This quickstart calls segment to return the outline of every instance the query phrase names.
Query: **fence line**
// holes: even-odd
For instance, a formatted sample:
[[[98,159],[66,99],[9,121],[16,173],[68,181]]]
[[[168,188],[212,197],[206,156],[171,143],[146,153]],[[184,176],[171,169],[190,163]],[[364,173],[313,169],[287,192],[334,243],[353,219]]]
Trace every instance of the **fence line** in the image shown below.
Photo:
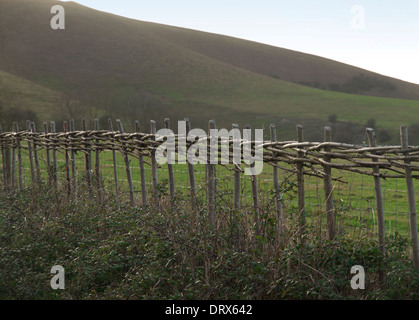
[[[208,152],[215,146],[227,153],[234,175],[233,210],[240,210],[240,199],[243,194],[241,177],[245,166],[250,166],[242,162],[238,164],[233,154],[244,146],[250,146],[253,155],[262,148],[264,163],[272,167],[272,184],[274,192],[274,202],[278,228],[277,232],[279,243],[286,229],[282,195],[278,172],[279,169],[297,177],[299,234],[302,242],[306,224],[306,209],[305,196],[307,184],[306,178],[315,177],[323,181],[328,239],[333,240],[336,234],[336,214],[333,204],[334,191],[333,182],[343,182],[342,177],[336,174],[345,172],[373,177],[375,185],[376,210],[379,244],[381,252],[385,253],[385,226],[381,180],[386,179],[402,178],[406,180],[414,264],[419,270],[419,251],[414,184],[414,179],[419,179],[419,147],[407,145],[407,127],[401,126],[401,146],[377,146],[375,133],[373,129],[367,127],[368,145],[360,145],[331,142],[331,128],[324,128],[324,142],[311,142],[303,140],[303,127],[298,124],[296,141],[277,141],[275,125],[270,126],[270,141],[257,141],[239,138],[236,130],[231,131],[227,141],[227,150],[223,149],[218,136],[208,134],[191,141],[187,138],[191,128],[189,119],[185,119],[187,124],[186,133],[174,134],[175,154],[184,156],[186,151],[182,147],[190,148],[194,143],[206,143]],[[104,151],[111,151],[116,197],[119,201],[121,191],[115,154],[119,153],[123,156],[126,177],[121,179],[128,182],[130,204],[135,206],[134,187],[131,169],[131,157],[139,161],[142,206],[150,204],[147,199],[145,165],[151,166],[151,175],[155,205],[159,205],[159,189],[156,150],[164,141],[158,140],[157,128],[154,120],[150,120],[150,133],[140,132],[139,122],[135,121],[135,133],[125,133],[121,120],[117,120],[118,131],[114,131],[111,120],[108,121],[108,130],[99,129],[99,121],[95,118],[93,131],[87,129],[86,119],[82,119],[82,131],[75,130],[74,120],[64,122],[64,132],[56,132],[55,123],[51,120],[50,127],[44,122],[44,132],[38,132],[33,122],[27,120],[26,131],[20,131],[15,122],[11,132],[3,132],[0,126],[0,141],[4,189],[10,191],[23,188],[22,151],[26,150],[30,166],[31,184],[37,184],[42,178],[39,154],[45,151],[48,180],[57,189],[59,184],[57,153],[63,153],[65,157],[65,184],[68,195],[77,197],[77,184],[76,153],[84,153],[85,179],[90,191],[96,186],[97,198],[101,204],[104,200],[100,155]],[[217,174],[216,165],[208,161],[209,155],[205,157],[199,154],[198,159],[206,161],[205,171],[206,197],[209,220],[214,227],[217,223],[217,182],[220,178]],[[259,197],[260,191],[256,177],[251,176],[251,184],[256,235],[260,233],[262,212]],[[193,163],[188,163],[187,170],[192,208],[196,206],[197,188]],[[167,168],[168,173],[170,202],[173,204],[176,198],[176,184],[173,165],[168,163]],[[209,123],[209,129],[216,129],[216,123],[212,119]],[[170,129],[170,120],[165,118],[165,129]],[[95,153],[94,161],[95,167],[93,173],[91,152]],[[237,129],[239,125],[233,123],[233,129]],[[146,158],[151,159],[150,163],[145,162]],[[18,168],[16,174],[16,155]]]

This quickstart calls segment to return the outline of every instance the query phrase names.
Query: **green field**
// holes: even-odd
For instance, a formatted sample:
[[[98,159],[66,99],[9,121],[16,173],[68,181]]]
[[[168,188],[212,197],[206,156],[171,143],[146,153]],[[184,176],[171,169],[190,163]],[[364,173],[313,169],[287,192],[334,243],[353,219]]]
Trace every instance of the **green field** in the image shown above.
[[[375,236],[377,229],[377,219],[375,197],[374,181],[372,177],[355,173],[333,169],[332,176],[341,180],[333,182],[334,194],[334,204],[338,228],[341,233],[354,237]],[[405,236],[409,236],[409,212],[405,179],[381,179],[383,193],[386,235],[393,235],[397,232]],[[305,197],[307,222],[320,233],[326,231],[325,198],[322,179],[310,176],[305,176]],[[233,211],[234,174],[231,165],[217,165],[217,202],[219,207]],[[257,176],[257,182],[260,205],[266,217],[275,217],[274,192],[272,177],[272,166],[265,163],[261,174]],[[279,169],[279,178],[283,195],[284,214],[288,219],[295,219],[298,205],[298,200],[296,182],[296,175]],[[100,155],[100,178],[106,194],[112,199],[115,195],[115,181],[113,165],[113,156],[111,151],[102,151]],[[184,205],[189,206],[190,194],[188,168],[186,164],[173,164],[177,200]],[[241,210],[251,216],[253,211],[251,177],[241,174]],[[129,188],[123,156],[120,152],[116,152],[117,173],[119,186],[123,201],[129,201]],[[194,167],[198,200],[204,205],[206,196],[205,165],[197,163]],[[141,205],[141,189],[140,172],[138,159],[130,156],[130,166],[136,204]],[[158,188],[163,198],[168,202],[169,194],[169,189],[167,165],[161,165],[158,170]],[[67,191],[65,156],[64,152],[57,152],[58,178],[61,192]],[[77,182],[79,186],[87,184],[85,162],[85,155],[77,152],[76,159]],[[23,149],[22,155],[23,163],[23,186],[31,186],[31,172],[27,150]],[[153,198],[153,191],[150,158],[145,157],[145,173],[147,190],[149,201]],[[38,150],[42,181],[48,181],[46,154],[45,150]],[[91,152],[92,195],[97,196],[97,188],[95,168],[95,153]],[[16,179],[16,186],[18,185],[17,162],[17,157],[15,164]],[[417,196],[419,196],[419,182],[416,181]],[[70,184],[72,189],[71,172],[69,167]]]

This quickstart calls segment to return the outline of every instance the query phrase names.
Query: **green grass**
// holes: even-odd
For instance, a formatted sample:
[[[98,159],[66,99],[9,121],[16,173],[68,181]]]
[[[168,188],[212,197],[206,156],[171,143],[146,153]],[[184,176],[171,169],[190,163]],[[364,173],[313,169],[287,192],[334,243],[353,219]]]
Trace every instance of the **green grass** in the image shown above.
[[[60,93],[34,82],[0,71],[0,106],[1,122],[5,131],[10,131],[12,128],[12,121],[19,121],[29,119],[35,120],[40,119],[50,119],[56,117],[61,117],[64,100]]]
[[[349,236],[366,235],[374,238],[377,233],[377,219],[375,197],[374,181],[372,177],[333,169],[332,176],[341,180],[333,182],[334,194],[334,205],[336,212],[338,228]],[[399,233],[405,236],[409,236],[409,211],[405,179],[382,179],[386,234],[391,235]],[[305,176],[305,196],[307,221],[315,226],[320,232],[326,230],[325,199],[323,188],[323,179]],[[234,185],[234,174],[231,165],[221,166],[217,165],[217,202],[232,208]],[[283,200],[285,215],[290,218],[294,217],[298,206],[296,175],[280,170],[280,176],[281,187],[284,192]],[[257,176],[259,197],[262,204],[268,206],[270,211],[274,211],[272,171],[272,167],[265,163],[261,174]],[[100,155],[100,179],[107,192],[115,194],[115,183],[112,151],[102,151]],[[173,164],[174,176],[177,197],[188,198],[190,194],[188,168],[186,164]],[[116,158],[118,182],[123,198],[127,201],[129,194],[128,182],[123,157],[120,152],[116,152]],[[141,204],[141,189],[140,172],[138,159],[130,156],[130,169],[133,182],[135,202]],[[198,197],[204,204],[206,196],[205,165],[197,163],[194,167]],[[242,174],[241,184],[241,206],[247,210],[252,208],[252,195],[251,178]],[[84,186],[87,181],[86,177],[85,158],[84,153],[77,153],[76,158],[77,183]],[[168,174],[167,165],[161,165],[158,169],[159,192],[167,196],[169,192]],[[57,151],[58,178],[61,187],[66,188],[65,154]],[[144,157],[146,185],[149,201],[153,198],[152,176],[150,163],[152,159]],[[22,157],[23,161],[23,176],[24,186],[31,186],[31,175],[28,154],[24,149]],[[45,150],[39,150],[40,166],[43,180],[48,181],[46,154]],[[91,151],[91,173],[93,181],[92,194],[96,195],[95,153]],[[416,193],[419,198],[419,182],[415,181]],[[16,184],[18,179],[16,161]]]

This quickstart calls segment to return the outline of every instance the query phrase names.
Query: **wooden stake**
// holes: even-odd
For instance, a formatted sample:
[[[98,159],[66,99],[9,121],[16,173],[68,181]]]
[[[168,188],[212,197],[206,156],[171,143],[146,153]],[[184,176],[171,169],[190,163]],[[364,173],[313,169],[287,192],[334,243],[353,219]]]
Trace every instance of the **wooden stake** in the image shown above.
[[[155,198],[156,203],[159,207],[159,197],[158,184],[157,165],[156,156],[156,152],[153,148],[153,150],[151,150],[151,159],[152,175],[153,187],[153,191]],[[155,135],[157,131],[156,128],[156,123],[153,119],[150,122],[150,128],[151,134]]]
[[[139,162],[140,172],[141,184],[142,202],[143,206],[147,205],[147,194],[145,177],[145,173],[144,160],[143,156],[141,152],[139,152]],[[135,122],[135,129],[138,134],[140,131],[139,121],[137,119]]]
[[[14,145],[12,149],[12,153],[11,168],[11,187],[13,191],[15,190],[16,186],[16,168],[15,170],[16,164],[16,139],[13,139]],[[13,125],[12,129],[14,132],[15,128],[16,122],[13,122]]]
[[[384,215],[383,200],[380,175],[380,170],[378,165],[373,167],[375,190],[376,197],[377,217],[378,234],[379,248],[383,256],[385,255],[385,224]],[[376,135],[374,129],[370,128],[366,129],[370,147],[376,147]],[[384,277],[385,276],[383,270],[379,270],[379,281],[380,285],[384,285],[385,280]],[[378,159],[372,159],[372,162],[378,162]],[[372,154],[376,154],[373,151]]]
[[[33,148],[35,164],[37,181],[40,182],[41,182],[41,175],[40,164],[38,155],[38,151],[37,144],[35,139],[33,139]],[[34,122],[31,122],[31,129],[33,133],[36,133],[36,127]]]
[[[51,167],[50,149],[49,142],[46,146],[46,163],[47,167],[48,179],[49,184],[52,184],[53,178]],[[48,126],[47,122],[44,122],[43,125],[44,129],[44,133],[47,138],[48,135]],[[17,130],[16,131],[17,133]]]
[[[112,149],[113,161],[114,178],[115,184],[115,189],[117,201],[119,202],[120,193],[119,190],[118,173],[117,168],[116,157],[116,153],[114,149]],[[109,117],[108,122],[108,126],[110,131],[113,132],[113,126],[112,121]]]
[[[52,151],[53,169],[53,181],[55,189],[58,189],[58,168],[57,164],[56,147],[56,131],[55,122],[53,121],[51,121],[51,129],[52,137],[54,138],[50,139],[53,141]]]
[[[71,192],[71,187],[70,168],[70,164],[69,151],[69,147],[68,143],[66,143],[65,150],[65,167],[66,177],[67,193],[70,198]],[[68,125],[67,121],[64,121],[63,124],[63,129],[64,133],[68,133]]]
[[[333,203],[333,189],[331,171],[331,167],[327,165],[323,165],[325,175],[324,178],[324,188],[326,204],[327,224],[328,234],[329,240],[334,240],[336,232],[335,227],[335,215]],[[331,142],[331,127],[324,127],[324,142]],[[331,163],[331,156],[326,154],[325,153],[324,158],[324,162]],[[331,146],[325,146],[324,151],[327,152],[331,152]]]
[[[89,192],[91,196],[92,194],[92,180],[91,173],[92,175],[91,162],[91,156],[90,147],[91,149],[90,143],[85,143],[85,148],[87,149],[85,152],[85,166],[86,176]],[[82,120],[82,129],[85,133],[87,130],[87,125],[86,120],[84,117]]]
[[[417,216],[415,196],[415,191],[412,174],[412,170],[409,166],[411,162],[408,158],[403,162],[407,165],[405,169],[406,185],[407,185],[409,206],[410,225],[411,233],[413,257],[414,264],[417,269],[419,269],[419,246],[418,235]],[[406,126],[402,126],[400,130],[401,143],[404,155],[408,156],[408,129]]]
[[[72,177],[73,193],[75,198],[77,198],[77,174],[76,169],[75,152],[76,152],[72,142],[70,142],[71,146],[71,165]],[[75,131],[75,124],[74,119],[71,119],[70,124],[70,131],[73,132]]]
[[[173,202],[175,197],[175,186],[173,169],[173,165],[168,163],[168,167],[169,183],[170,200],[171,200],[173,206]],[[169,118],[165,118],[164,123],[165,121],[165,127],[166,129],[170,129],[170,120]],[[167,153],[168,159],[172,158],[171,151],[168,150],[168,155]]]
[[[378,235],[380,250],[384,255],[385,252],[385,225],[384,218],[383,201],[381,183],[379,165],[373,167],[374,178],[376,198],[377,214]],[[374,129],[370,128],[367,128],[367,134],[369,142],[370,147],[376,147],[376,137]],[[378,159],[373,159],[372,162],[378,162]],[[373,151],[372,154],[376,154]]]
[[[8,184],[8,177],[7,160],[6,149],[5,149],[3,140],[2,138],[0,142],[1,144],[2,161],[3,175],[4,189],[5,191],[9,191]],[[2,128],[0,123],[0,134],[2,134],[3,133]]]
[[[33,156],[33,151],[32,142],[30,141],[28,141],[28,150],[30,165],[31,176],[31,180],[33,185],[35,184],[35,172]],[[31,122],[32,121],[28,120],[26,122],[28,132],[32,132],[31,126]]]
[[[22,190],[23,188],[23,184],[22,165],[22,161],[21,146],[20,139],[18,136],[16,139],[17,151],[18,167],[19,185],[19,190]],[[16,121],[14,125],[14,126],[14,130],[17,134],[19,131],[18,123]]]
[[[97,187],[98,199],[100,204],[103,204],[103,199],[102,188],[100,170],[100,158],[99,141],[100,140],[96,139],[95,158],[95,171]],[[99,119],[96,118],[94,122],[94,127],[95,131],[99,131]]]
[[[210,160],[210,156],[209,156],[207,161],[208,161],[207,165],[208,179],[207,191],[208,199],[208,209],[210,224],[214,227],[216,227],[216,206],[215,195],[216,191],[215,172],[215,165],[210,163],[209,158]],[[216,129],[216,124],[214,120],[210,120],[209,123],[209,131],[208,135],[210,136],[210,141],[213,141],[214,137],[211,136],[211,129]],[[218,147],[218,142],[217,145]]]
[[[260,235],[261,234],[260,211],[259,201],[258,196],[257,179],[256,175],[251,175],[252,194],[253,202],[253,206],[255,215],[256,235]],[[251,130],[250,125],[246,125],[246,129]],[[247,137],[251,140],[252,140],[252,136],[251,134]]]
[[[282,196],[280,190],[278,167],[274,166],[279,162],[274,160],[273,173],[273,180],[275,195],[275,201],[277,217],[278,229],[278,233],[279,245],[282,245],[284,243],[285,229],[285,221],[283,213]],[[276,127],[273,123],[270,126],[270,134],[272,143],[277,141]],[[273,158],[278,156],[277,152],[273,152]]]
[[[130,161],[127,153],[125,149],[124,148],[123,154],[126,170],[126,172],[129,188],[130,202],[133,207],[135,205],[134,198],[134,191],[131,173],[130,166]],[[121,134],[124,134],[124,131],[122,123],[120,119],[118,119],[116,120],[118,128],[118,129]]]
[[[191,161],[190,162],[187,156],[188,169],[190,188],[191,200],[192,206],[192,210],[194,210],[196,206],[196,188],[195,179],[194,166],[191,159]],[[185,138],[187,142],[187,137],[191,129],[191,126],[189,118],[185,118],[186,126],[186,136]],[[187,150],[184,151],[187,152]]]
[[[297,174],[298,196],[298,213],[300,224],[300,241],[304,241],[303,235],[305,231],[306,220],[305,219],[305,197],[304,174],[304,166],[302,162],[298,162],[296,166],[297,168]],[[303,142],[303,125],[297,125],[297,142]],[[300,151],[298,153],[298,158],[304,158],[304,152]]]
[[[234,174],[234,200],[233,198],[234,203],[233,206],[234,210],[240,210],[241,190],[241,171],[240,167],[241,163],[236,163],[236,162],[233,156],[233,163],[235,167]],[[240,135],[236,135],[236,131],[240,128],[238,124],[233,124],[232,127],[234,131],[233,132],[233,155],[234,153],[234,148],[239,147],[240,147],[240,142],[234,142],[240,140]],[[240,157],[241,159],[241,154]]]

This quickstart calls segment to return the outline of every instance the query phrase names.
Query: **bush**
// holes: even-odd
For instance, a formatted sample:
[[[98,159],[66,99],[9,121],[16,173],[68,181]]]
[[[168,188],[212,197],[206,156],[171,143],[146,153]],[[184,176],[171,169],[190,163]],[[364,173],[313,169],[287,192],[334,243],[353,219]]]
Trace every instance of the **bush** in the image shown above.
[[[344,235],[332,242],[320,238],[308,227],[302,244],[288,232],[285,243],[279,246],[275,235],[275,223],[266,207],[267,214],[263,217],[264,233],[253,237],[254,226],[245,210],[233,214],[227,207],[219,210],[219,228],[209,227],[205,206],[201,206],[196,212],[191,212],[188,203],[180,197],[174,207],[162,205],[160,210],[153,207],[133,208],[118,203],[109,194],[103,206],[98,204],[87,194],[74,201],[44,186],[11,194],[1,194],[0,229],[0,299],[249,299],[419,299],[419,275],[408,257],[409,241],[397,235],[388,239],[386,256],[382,256],[375,241],[370,239],[356,240],[346,239]],[[352,290],[350,268],[355,265],[362,265],[366,272],[366,290]],[[65,290],[51,290],[50,283],[52,276],[50,270],[53,265],[62,265],[65,269]],[[385,270],[387,285],[381,288],[377,281],[379,269]],[[290,218],[289,227],[292,232],[294,222]]]

